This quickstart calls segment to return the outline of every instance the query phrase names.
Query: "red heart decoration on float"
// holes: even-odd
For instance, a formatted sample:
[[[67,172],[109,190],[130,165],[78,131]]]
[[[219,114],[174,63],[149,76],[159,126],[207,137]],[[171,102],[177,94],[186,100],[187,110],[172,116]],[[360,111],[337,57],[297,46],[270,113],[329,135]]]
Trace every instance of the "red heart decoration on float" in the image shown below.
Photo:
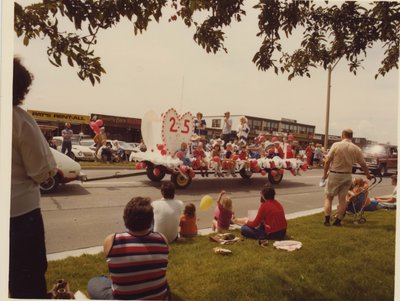
[[[187,112],[182,115],[178,114],[175,109],[171,108],[166,112],[162,116],[162,130],[161,128],[162,139],[167,151],[170,155],[174,155],[176,151],[180,149],[182,143],[189,144],[191,137],[193,133],[194,121],[193,115],[189,112]]]

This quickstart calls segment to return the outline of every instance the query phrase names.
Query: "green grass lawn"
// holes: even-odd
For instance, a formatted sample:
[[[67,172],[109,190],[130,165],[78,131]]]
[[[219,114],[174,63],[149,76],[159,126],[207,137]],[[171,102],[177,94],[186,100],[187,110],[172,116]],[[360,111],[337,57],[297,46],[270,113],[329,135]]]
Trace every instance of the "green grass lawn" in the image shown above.
[[[350,217],[346,217],[343,228],[323,226],[323,215],[319,214],[290,220],[288,228],[288,238],[301,241],[303,245],[302,249],[291,252],[275,249],[271,241],[267,248],[259,247],[257,241],[246,239],[235,244],[223,247],[232,250],[233,254],[229,256],[215,255],[212,249],[219,245],[209,241],[207,237],[199,237],[171,245],[167,276],[174,300],[329,300],[394,300],[395,242],[395,211],[381,211],[364,213],[367,223],[360,225],[353,225]],[[107,274],[107,268],[103,254],[85,255],[75,258],[49,262],[47,277],[49,288],[56,279],[63,278],[69,281],[72,291],[80,290],[85,293],[88,280],[95,275]],[[241,235],[236,230],[234,234]]]

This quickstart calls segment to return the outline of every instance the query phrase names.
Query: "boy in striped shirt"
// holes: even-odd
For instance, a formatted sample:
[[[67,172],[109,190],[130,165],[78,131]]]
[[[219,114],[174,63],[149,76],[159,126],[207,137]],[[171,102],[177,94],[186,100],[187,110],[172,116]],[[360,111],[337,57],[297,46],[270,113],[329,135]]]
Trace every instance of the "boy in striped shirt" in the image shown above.
[[[127,229],[125,232],[115,233],[107,236],[104,242],[104,252],[106,255],[110,278],[104,276],[100,276],[93,278],[89,281],[87,291],[92,299],[106,299],[110,300],[114,299],[125,300],[166,300],[169,290],[166,275],[169,250],[167,240],[162,234],[152,231],[152,225],[154,216],[152,207],[149,198],[135,197],[126,205],[123,218]]]

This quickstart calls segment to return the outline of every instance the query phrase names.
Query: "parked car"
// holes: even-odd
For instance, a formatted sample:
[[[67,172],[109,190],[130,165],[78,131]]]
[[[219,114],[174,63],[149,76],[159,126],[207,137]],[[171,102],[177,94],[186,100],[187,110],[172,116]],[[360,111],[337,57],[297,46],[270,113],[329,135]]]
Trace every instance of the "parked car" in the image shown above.
[[[124,141],[118,140],[113,140],[107,139],[107,143],[110,143],[113,149],[113,152],[117,152],[115,148],[115,142],[118,142],[118,146],[122,149],[124,154],[123,156],[123,160],[128,160],[128,158],[130,158],[131,153],[135,153],[140,151],[138,147],[134,147],[128,143]],[[85,146],[89,145],[89,148],[95,151],[96,149],[95,143],[91,140],[87,139],[83,139],[80,143]]]
[[[80,140],[79,136],[74,136],[72,140],[71,139],[72,145],[72,150],[71,148],[72,153],[70,156],[73,160],[80,161],[94,161],[95,159],[95,151],[88,147],[80,144]],[[62,144],[63,140],[62,136],[56,136],[52,138],[55,140],[57,146],[57,150],[61,152],[62,148]]]
[[[55,159],[57,166],[57,171],[56,175],[48,179],[47,181],[40,184],[40,191],[43,193],[50,193],[56,191],[60,183],[64,184],[76,180],[82,180],[86,178],[86,175],[81,172],[81,168],[80,164],[76,162],[66,155],[50,147],[50,149]]]
[[[393,173],[397,174],[397,146],[388,144],[374,144],[366,147],[362,149],[365,161],[370,171],[374,174],[378,176],[383,176],[388,173]],[[354,174],[357,170],[361,170],[360,164],[354,164],[352,170]]]

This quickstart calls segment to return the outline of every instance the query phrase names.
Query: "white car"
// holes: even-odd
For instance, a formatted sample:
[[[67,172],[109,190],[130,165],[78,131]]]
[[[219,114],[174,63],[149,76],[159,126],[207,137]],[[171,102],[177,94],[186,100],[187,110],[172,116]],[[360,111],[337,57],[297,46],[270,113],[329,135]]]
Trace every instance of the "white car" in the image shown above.
[[[141,150],[137,147],[133,147],[131,144],[124,141],[118,140],[113,140],[107,139],[107,143],[111,145],[113,152],[116,152],[116,147],[114,142],[118,142],[118,146],[124,151],[124,160],[127,160],[132,155],[130,154],[138,152]],[[80,141],[81,146],[82,145],[89,146],[90,149],[95,151],[96,149],[95,143],[91,140],[87,139],[84,139]]]
[[[43,193],[50,193],[56,191],[60,183],[64,184],[76,180],[84,180],[87,176],[81,172],[81,168],[80,164],[76,162],[66,155],[59,152],[52,148],[50,148],[53,155],[55,159],[57,166],[57,171],[56,175],[48,179],[47,181],[40,184],[40,191]]]
[[[72,151],[71,157],[73,160],[80,161],[94,161],[95,159],[95,151],[88,147],[89,146],[84,146],[79,144],[79,140],[75,139],[72,139],[72,146],[71,153]],[[63,140],[62,136],[56,136],[52,138],[54,139],[57,146],[57,150],[61,152],[62,148],[62,144]]]

